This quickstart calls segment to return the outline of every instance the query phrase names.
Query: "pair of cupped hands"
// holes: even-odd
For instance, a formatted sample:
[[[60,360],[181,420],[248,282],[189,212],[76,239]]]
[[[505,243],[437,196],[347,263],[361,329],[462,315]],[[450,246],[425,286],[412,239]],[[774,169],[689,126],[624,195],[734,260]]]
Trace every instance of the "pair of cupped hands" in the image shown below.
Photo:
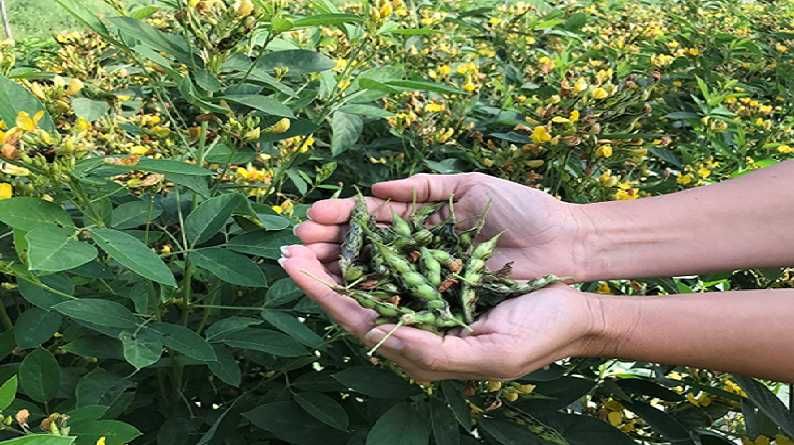
[[[566,357],[589,355],[593,327],[598,317],[585,295],[566,285],[557,285],[504,302],[475,321],[469,330],[443,336],[408,327],[400,327],[378,349],[379,354],[396,363],[414,379],[425,382],[448,379],[516,378]],[[375,184],[372,188],[373,197],[367,197],[368,208],[379,222],[390,222],[393,211],[406,217],[415,201],[419,204],[447,201],[453,195],[456,216],[459,221],[473,221],[491,203],[481,237],[488,238],[499,232],[504,232],[489,264],[492,270],[512,262],[512,279],[529,280],[551,273],[576,278],[578,267],[578,233],[580,224],[574,212],[574,205],[564,203],[538,190],[478,173],[453,175],[418,175],[405,179]],[[375,326],[376,312],[359,306],[352,298],[338,294],[323,283],[337,280],[339,251],[355,201],[351,198],[323,200],[315,203],[308,212],[308,220],[296,227],[295,232],[304,244],[284,247],[280,263],[292,279],[340,325],[370,347],[382,340],[393,326]]]

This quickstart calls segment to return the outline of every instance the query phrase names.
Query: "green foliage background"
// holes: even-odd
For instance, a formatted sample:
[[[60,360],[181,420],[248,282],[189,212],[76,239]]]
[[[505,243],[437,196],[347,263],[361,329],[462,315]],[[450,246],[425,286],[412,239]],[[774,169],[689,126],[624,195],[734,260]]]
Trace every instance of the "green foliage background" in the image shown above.
[[[0,45],[0,117],[3,121],[0,174],[0,259],[1,285],[0,382],[1,438],[17,444],[405,444],[731,444],[736,442],[790,444],[794,431],[789,385],[685,367],[603,360],[567,360],[511,382],[448,382],[418,386],[387,362],[372,360],[288,280],[276,263],[280,246],[298,241],[291,233],[313,200],[351,194],[354,187],[424,171],[447,173],[478,170],[539,188],[572,202],[633,199],[724,180],[791,157],[794,137],[794,6],[790,2],[688,1],[631,2],[613,1],[544,2],[442,1],[283,2],[259,0],[247,4],[230,0],[164,1],[156,9],[110,1],[102,18],[94,1],[57,0],[77,21],[62,21],[71,30],[48,39]],[[789,270],[751,270],[688,278],[584,283],[584,290],[639,295],[792,286]],[[37,4],[10,2],[15,15]]]

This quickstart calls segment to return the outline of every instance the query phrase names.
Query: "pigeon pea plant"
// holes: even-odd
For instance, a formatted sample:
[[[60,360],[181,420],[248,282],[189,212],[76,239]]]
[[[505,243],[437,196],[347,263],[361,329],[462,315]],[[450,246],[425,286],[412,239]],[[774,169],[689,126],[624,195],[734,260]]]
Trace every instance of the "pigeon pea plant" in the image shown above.
[[[280,247],[297,241],[290,231],[316,199],[352,194],[376,181],[426,171],[449,173],[476,169],[533,186],[574,202],[637,198],[717,181],[791,157],[792,136],[794,13],[789,2],[611,1],[528,2],[397,0],[349,1],[213,0],[105,1],[115,14],[99,17],[80,0],[56,0],[57,7],[78,19],[86,28],[57,34],[51,42],[0,42],[0,325],[0,441],[24,445],[223,444],[366,444],[370,445],[579,444],[792,444],[794,421],[782,397],[788,386],[692,368],[582,359],[563,361],[511,382],[481,381],[417,384],[388,362],[373,357],[304,297],[276,264]],[[385,228],[373,226],[361,204],[353,217],[340,261],[346,283],[336,288],[378,308],[385,319],[440,331],[468,323],[491,304],[547,283],[517,283],[484,267],[493,245],[449,225],[426,226],[433,205]],[[585,283],[585,290],[636,295],[792,285],[790,270],[760,270],[693,278]]]

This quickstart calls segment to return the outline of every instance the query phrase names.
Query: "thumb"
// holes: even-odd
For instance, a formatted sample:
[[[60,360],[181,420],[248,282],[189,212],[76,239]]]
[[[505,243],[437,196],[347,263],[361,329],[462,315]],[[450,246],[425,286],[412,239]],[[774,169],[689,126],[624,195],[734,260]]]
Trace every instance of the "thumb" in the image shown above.
[[[376,197],[401,202],[412,202],[415,198],[417,202],[447,201],[451,196],[459,195],[462,191],[463,185],[470,182],[474,174],[441,175],[419,174],[409,178],[373,184],[372,191]]]

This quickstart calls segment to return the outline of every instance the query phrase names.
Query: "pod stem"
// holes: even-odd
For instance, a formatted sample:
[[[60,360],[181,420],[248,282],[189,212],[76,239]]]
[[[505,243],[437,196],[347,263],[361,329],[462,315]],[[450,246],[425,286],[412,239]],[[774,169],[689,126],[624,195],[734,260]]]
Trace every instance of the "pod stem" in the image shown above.
[[[376,344],[367,352],[368,356],[372,357],[379,348],[401,327],[405,325],[405,320],[401,318],[397,324]]]

